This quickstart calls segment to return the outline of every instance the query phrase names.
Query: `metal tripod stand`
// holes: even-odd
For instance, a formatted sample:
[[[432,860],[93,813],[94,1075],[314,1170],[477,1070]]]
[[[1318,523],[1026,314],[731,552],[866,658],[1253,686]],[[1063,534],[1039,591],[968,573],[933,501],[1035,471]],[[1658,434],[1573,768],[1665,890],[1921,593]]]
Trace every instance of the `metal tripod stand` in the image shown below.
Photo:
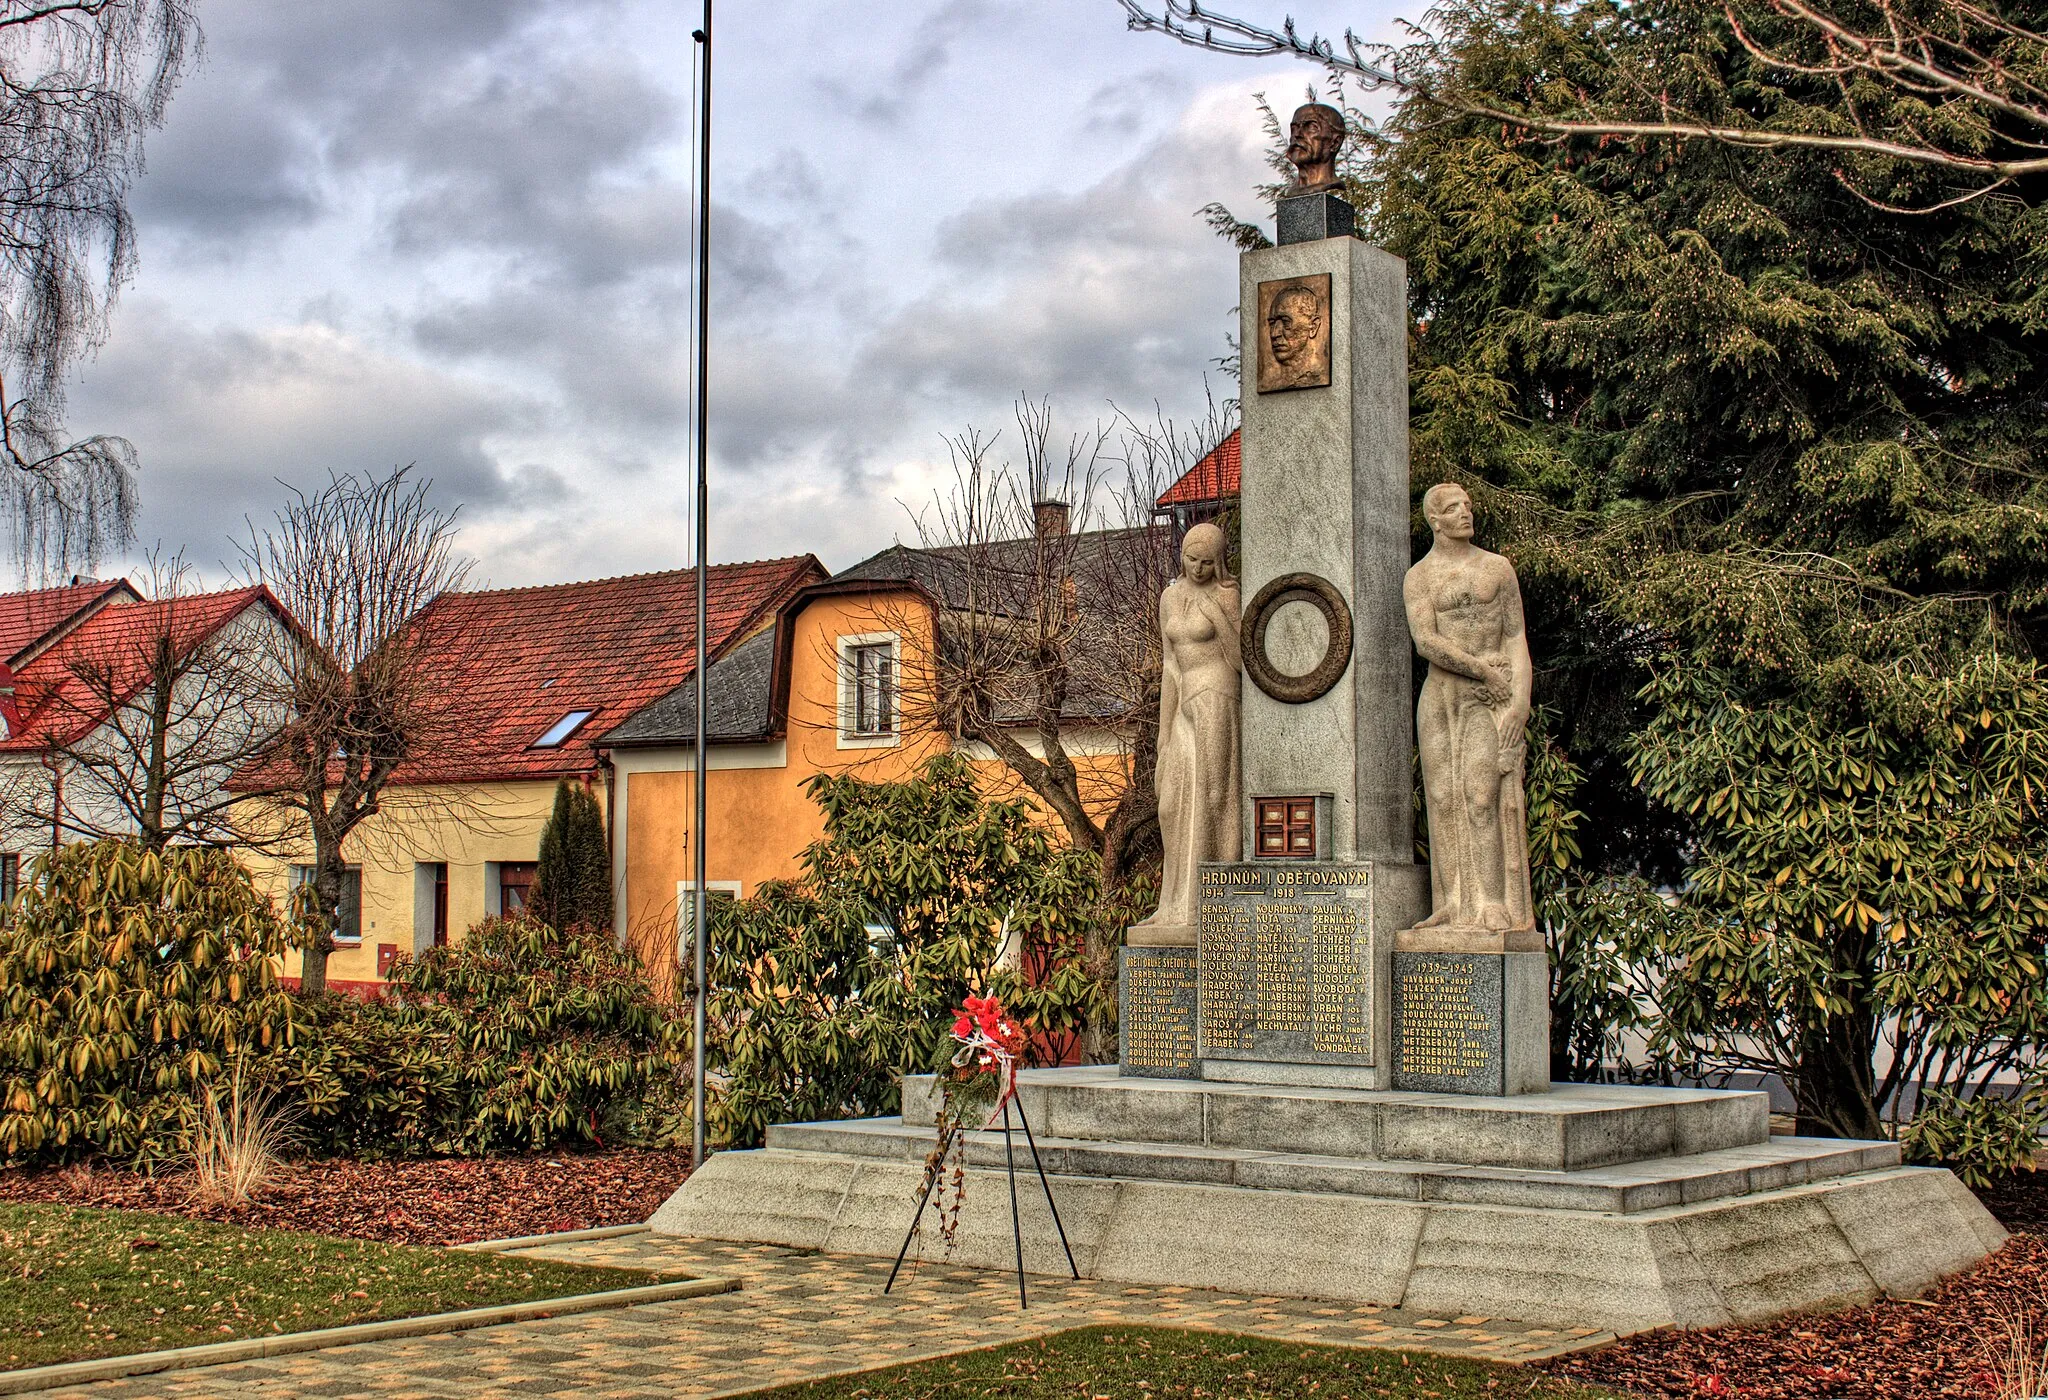
[[[1003,1103],[1003,1129],[1011,1208],[1020,1309],[1028,1307],[1024,1266],[1011,1118],[1012,1105],[1025,1134],[1035,1168],[1073,1277],[1078,1281],[1079,1275],[1035,1141],[1020,1097],[1012,1097]],[[940,1174],[935,1171],[924,1184],[913,1218],[884,1288],[885,1295],[892,1289]],[[963,1131],[957,1123],[949,1123],[946,1135],[941,1142],[938,1158],[942,1164],[952,1144],[952,1136]]]

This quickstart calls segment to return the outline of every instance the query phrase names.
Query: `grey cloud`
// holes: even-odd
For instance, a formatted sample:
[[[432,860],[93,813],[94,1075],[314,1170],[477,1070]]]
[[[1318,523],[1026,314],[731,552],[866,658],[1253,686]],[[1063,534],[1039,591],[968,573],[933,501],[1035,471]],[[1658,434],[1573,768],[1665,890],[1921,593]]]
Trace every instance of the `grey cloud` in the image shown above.
[[[953,48],[990,12],[986,0],[946,0],[932,15],[914,17],[907,45],[874,81],[860,84],[836,75],[819,81],[819,89],[837,106],[862,121],[883,126],[899,125],[950,66]]]
[[[445,302],[420,317],[410,328],[414,343],[440,357],[473,360],[509,369],[543,370],[572,414],[609,433],[676,432],[684,426],[687,397],[686,349],[680,333],[689,313],[681,285],[638,284],[615,294],[565,297],[548,288],[510,285],[491,297]]]
[[[215,256],[233,256],[246,240],[275,225],[306,225],[326,211],[326,203],[317,171],[317,143],[312,132],[245,82],[207,84],[177,100],[177,119],[146,142],[148,171],[137,186],[134,204],[138,224],[152,235],[161,230],[208,245]]]
[[[1084,107],[1081,128],[1084,133],[1134,139],[1155,129],[1162,119],[1177,112],[1189,89],[1183,75],[1170,70],[1160,69],[1126,77],[1101,85],[1090,95]]]
[[[677,59],[687,50],[687,21],[642,0],[347,0],[319,6],[208,0],[214,64],[174,106],[144,209],[145,290],[172,290],[173,309],[132,297],[73,404],[80,426],[130,435],[144,454],[144,532],[208,551],[248,512],[265,517],[277,502],[273,479],[417,460],[466,511],[464,543],[500,583],[583,576],[682,562],[689,431],[688,81],[631,39],[658,25]],[[1234,259],[1190,214],[1209,198],[1242,199],[1262,173],[1227,134],[1250,114],[1180,123],[1187,102],[1159,72],[1111,83],[1118,54],[1085,45],[1101,26],[974,0],[876,13],[766,0],[730,8],[713,244],[713,551],[723,560],[811,550],[843,565],[906,528],[898,499],[923,500],[945,460],[940,434],[971,422],[1006,426],[1015,392],[1051,393],[1068,422],[1101,412],[1103,402],[1194,404],[1234,298]],[[1000,121],[1034,122],[1040,165],[1010,165]],[[830,75],[856,74],[833,103],[799,102]]]
[[[359,0],[347,5],[279,5],[273,0],[214,0],[203,9],[207,43],[199,66],[174,100],[167,126],[147,139],[148,172],[136,187],[135,210],[145,226],[214,245],[212,256],[232,256],[236,241],[275,226],[305,225],[327,211],[327,136],[389,106],[392,93],[435,89],[435,72],[471,61],[478,50],[519,32],[550,0]]]
[[[511,492],[487,445],[490,436],[534,423],[534,406],[520,394],[383,355],[325,327],[301,326],[260,333],[232,329],[207,332],[183,322],[158,304],[136,301],[126,307],[114,339],[84,377],[73,400],[77,421],[131,438],[142,452],[142,538],[184,542],[198,552],[226,545],[245,515],[266,520],[280,499],[278,480],[306,487],[330,472],[378,471],[413,462],[445,502],[488,510],[509,500]]]
[[[597,61],[565,61],[552,68],[512,75],[489,73],[458,89],[438,91],[413,106],[390,110],[351,133],[341,153],[351,163],[400,162],[407,195],[390,214],[391,237],[400,252],[434,252],[456,247],[503,249],[538,261],[536,270],[587,286],[628,275],[642,267],[684,259],[680,237],[691,213],[688,192],[643,168],[650,153],[673,133],[677,114],[669,97],[637,74]]]

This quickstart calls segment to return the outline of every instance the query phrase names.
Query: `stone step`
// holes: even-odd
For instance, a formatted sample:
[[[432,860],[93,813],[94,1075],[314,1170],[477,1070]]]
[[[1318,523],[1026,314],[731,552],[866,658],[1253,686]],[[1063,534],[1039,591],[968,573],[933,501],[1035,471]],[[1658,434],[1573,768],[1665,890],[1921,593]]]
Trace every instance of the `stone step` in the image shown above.
[[[1371,1160],[1568,1172],[1765,1144],[1770,1140],[1766,1092],[1556,1083],[1550,1092],[1502,1098],[1126,1077],[1111,1065],[1023,1071],[1019,1090],[1035,1130],[1045,1137],[1122,1144],[1154,1143]],[[904,1122],[929,1129],[938,1105],[932,1076],[903,1077]]]
[[[1792,1137],[1648,1162],[1564,1172],[1420,1162],[1399,1162],[1234,1148],[1055,1137],[1037,1134],[1038,1154],[1048,1174],[1219,1185],[1421,1201],[1616,1213],[1634,1213],[1779,1189],[1899,1165],[1901,1152],[1895,1143]],[[883,1119],[775,1125],[767,1133],[768,1148],[886,1161],[921,1161],[936,1143],[933,1127]],[[967,1133],[966,1158],[970,1167],[1003,1168],[1005,1140],[1000,1130]],[[1020,1131],[1013,1136],[1018,1171],[1031,1172],[1030,1148]]]
[[[1137,1285],[1221,1289],[1241,1294],[1312,1297],[1627,1333],[1649,1329],[1755,1323],[1799,1310],[1838,1308],[1882,1296],[1913,1297],[2000,1245],[2005,1233],[1950,1172],[1895,1166],[1849,1173],[1772,1190],[1631,1212],[1559,1210],[1169,1181],[1063,1175],[1053,1179],[1060,1221],[1082,1276]],[[648,1221],[654,1232],[894,1258],[905,1242],[922,1176],[916,1160],[770,1148],[714,1154]],[[929,1210],[913,1254],[971,1268],[1009,1270],[1020,1240],[1027,1271],[1064,1276],[1067,1260],[1044,1197],[1031,1175],[1019,1180],[1015,1217],[1002,1167],[969,1166],[950,1245]]]

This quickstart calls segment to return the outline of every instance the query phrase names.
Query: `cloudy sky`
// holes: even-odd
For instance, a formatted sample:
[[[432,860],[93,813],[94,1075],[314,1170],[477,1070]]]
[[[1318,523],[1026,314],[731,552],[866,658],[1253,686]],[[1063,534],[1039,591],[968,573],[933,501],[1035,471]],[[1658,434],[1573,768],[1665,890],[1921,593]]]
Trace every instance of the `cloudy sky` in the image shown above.
[[[478,582],[510,586],[671,567],[687,562],[691,85],[690,0],[202,0],[208,48],[148,146],[149,172],[135,193],[142,268],[120,299],[109,344],[82,370],[70,404],[73,431],[126,435],[143,459],[140,544],[181,548],[203,565],[227,558],[245,516],[267,518],[286,483],[415,461],[461,515]],[[1264,170],[1253,92],[1290,104],[1313,75],[1300,64],[1223,59],[1125,29],[1115,0],[728,0],[719,13],[713,191],[712,556],[721,561],[812,551],[837,569],[914,531],[900,502],[925,500],[946,466],[942,436],[970,424],[1004,428],[1017,392],[1051,396],[1064,427],[1082,427],[1115,405],[1194,414],[1231,327],[1236,256],[1192,215],[1211,199],[1250,213]],[[1384,33],[1400,9],[1381,0],[1293,5],[1304,23]],[[1244,11],[1279,18],[1282,5],[1241,0]]]

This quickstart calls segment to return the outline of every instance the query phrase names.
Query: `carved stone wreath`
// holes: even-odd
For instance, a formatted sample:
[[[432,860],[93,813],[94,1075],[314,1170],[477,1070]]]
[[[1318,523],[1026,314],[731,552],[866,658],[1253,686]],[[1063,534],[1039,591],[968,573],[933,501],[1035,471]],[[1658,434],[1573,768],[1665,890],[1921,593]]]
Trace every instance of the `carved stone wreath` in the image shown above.
[[[1284,703],[1303,704],[1321,697],[1334,686],[1349,664],[1352,647],[1352,617],[1345,601],[1334,585],[1317,575],[1299,572],[1277,576],[1257,592],[1244,615],[1244,666],[1256,685],[1269,696]],[[1289,602],[1305,602],[1322,613],[1328,628],[1328,646],[1316,666],[1304,675],[1287,675],[1273,666],[1266,652],[1267,627],[1280,608]]]

